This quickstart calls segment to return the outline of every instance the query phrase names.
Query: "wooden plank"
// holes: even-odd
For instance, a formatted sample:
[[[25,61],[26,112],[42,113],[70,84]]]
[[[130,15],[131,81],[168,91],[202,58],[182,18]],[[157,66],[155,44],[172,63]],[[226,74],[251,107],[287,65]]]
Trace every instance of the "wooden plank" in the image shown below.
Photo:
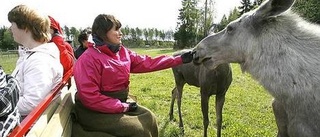
[[[40,136],[48,124],[51,118],[56,111],[56,110],[58,107],[62,102],[61,102],[66,95],[66,94],[70,92],[68,90],[66,85],[61,91],[54,99],[51,103],[39,118],[36,122],[31,128],[29,132],[27,133],[26,137],[36,137]]]
[[[54,113],[58,107],[60,102],[62,101],[60,100],[62,99],[59,98],[55,99],[55,101],[53,101],[43,113],[32,127],[28,133],[27,133],[26,137],[37,137],[41,135],[43,131],[46,127],[49,121]]]
[[[73,125],[72,121],[73,123],[72,118],[70,114],[69,117],[65,127],[64,128],[63,132],[61,136],[62,137],[71,137],[72,131],[72,123]]]
[[[41,137],[61,137],[62,134],[65,127],[66,127],[68,120],[70,116],[70,112],[71,112],[73,106],[73,102],[71,97],[71,93],[67,93],[69,94],[66,94],[61,103],[54,114],[51,118],[48,124],[44,130],[41,135]]]

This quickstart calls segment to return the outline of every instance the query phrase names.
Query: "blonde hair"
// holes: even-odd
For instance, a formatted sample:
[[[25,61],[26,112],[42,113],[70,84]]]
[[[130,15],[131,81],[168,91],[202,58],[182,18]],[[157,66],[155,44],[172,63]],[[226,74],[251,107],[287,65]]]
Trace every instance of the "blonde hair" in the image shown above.
[[[29,7],[25,5],[18,5],[12,9],[8,14],[8,18],[9,22],[14,22],[16,23],[18,28],[21,29],[23,29],[31,31],[33,39],[36,41],[44,43],[50,41],[51,37],[50,30],[50,21],[48,17],[48,16],[43,15],[39,14],[36,10]]]

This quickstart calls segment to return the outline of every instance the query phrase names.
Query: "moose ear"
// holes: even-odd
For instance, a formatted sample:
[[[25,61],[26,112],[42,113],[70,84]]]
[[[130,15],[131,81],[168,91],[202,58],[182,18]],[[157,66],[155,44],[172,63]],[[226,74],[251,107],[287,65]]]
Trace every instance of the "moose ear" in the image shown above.
[[[257,9],[256,13],[255,11],[255,16],[263,17],[263,18],[272,16],[276,16],[286,11],[294,4],[295,0],[269,0],[265,2]]]

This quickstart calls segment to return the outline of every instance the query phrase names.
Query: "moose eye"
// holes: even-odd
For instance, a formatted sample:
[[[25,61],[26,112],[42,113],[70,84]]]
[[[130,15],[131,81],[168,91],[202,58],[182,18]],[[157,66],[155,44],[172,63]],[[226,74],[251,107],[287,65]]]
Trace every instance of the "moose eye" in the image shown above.
[[[233,27],[229,26],[227,26],[226,31],[227,33],[231,33],[234,29]]]

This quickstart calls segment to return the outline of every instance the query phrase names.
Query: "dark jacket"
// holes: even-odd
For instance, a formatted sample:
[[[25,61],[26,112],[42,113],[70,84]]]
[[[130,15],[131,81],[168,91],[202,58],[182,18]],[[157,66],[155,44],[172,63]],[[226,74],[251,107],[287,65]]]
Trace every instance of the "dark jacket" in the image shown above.
[[[87,48],[83,48],[85,47],[82,45],[80,45],[76,50],[74,54],[75,54],[75,58],[78,59]]]

